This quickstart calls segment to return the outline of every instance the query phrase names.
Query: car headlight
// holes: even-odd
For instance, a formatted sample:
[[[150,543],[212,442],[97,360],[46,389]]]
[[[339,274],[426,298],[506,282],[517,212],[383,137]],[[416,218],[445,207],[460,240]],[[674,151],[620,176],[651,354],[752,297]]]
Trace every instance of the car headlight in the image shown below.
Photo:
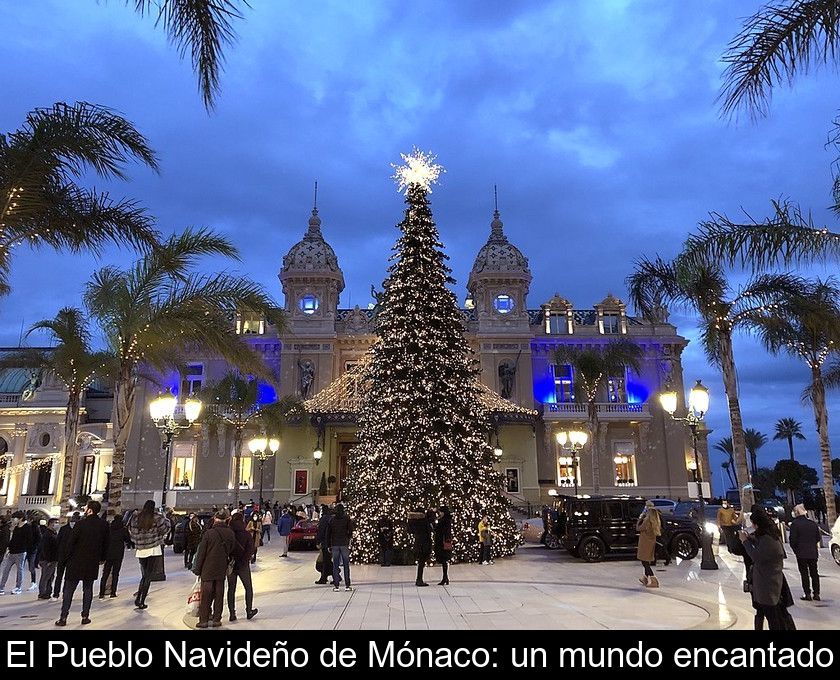
[[[718,532],[718,527],[715,523],[711,522],[706,522],[704,526],[706,532],[713,535]]]

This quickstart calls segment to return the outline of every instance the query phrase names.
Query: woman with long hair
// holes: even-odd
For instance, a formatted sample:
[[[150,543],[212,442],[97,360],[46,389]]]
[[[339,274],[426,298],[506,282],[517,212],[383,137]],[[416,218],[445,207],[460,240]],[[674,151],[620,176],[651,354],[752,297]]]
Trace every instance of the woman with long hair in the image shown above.
[[[759,620],[766,619],[769,630],[795,630],[795,625],[787,608],[793,604],[792,595],[783,574],[783,566],[786,555],[780,531],[773,520],[767,515],[763,507],[757,504],[751,507],[750,520],[755,529],[751,535],[744,531],[739,532],[739,538],[747,555],[752,562],[748,578],[754,607],[756,611],[756,628],[759,629]]]
[[[136,609],[147,609],[145,602],[148,593],[154,566],[157,558],[163,556],[162,548],[170,531],[170,523],[163,515],[156,511],[154,500],[147,500],[140,512],[133,515],[129,525],[129,533],[134,544],[141,571],[141,579],[135,602]]]
[[[436,558],[442,568],[443,576],[438,585],[449,585],[448,570],[448,564],[452,556],[453,543],[452,528],[452,519],[450,511],[447,506],[440,506],[437,510],[437,517],[434,530],[434,545]]]
[[[637,559],[641,561],[644,568],[644,575],[638,579],[645,587],[658,588],[659,582],[653,571],[651,566],[655,561],[657,538],[662,534],[662,525],[660,512],[655,507],[653,502],[649,500],[645,502],[645,507],[637,522],[637,529],[639,533],[637,552]]]

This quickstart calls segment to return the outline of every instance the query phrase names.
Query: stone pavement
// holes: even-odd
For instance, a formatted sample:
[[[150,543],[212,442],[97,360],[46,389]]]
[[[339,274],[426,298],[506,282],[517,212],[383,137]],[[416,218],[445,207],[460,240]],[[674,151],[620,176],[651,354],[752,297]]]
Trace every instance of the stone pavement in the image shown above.
[[[564,553],[530,545],[520,549],[515,557],[498,560],[495,565],[452,565],[450,571],[451,587],[439,587],[440,570],[434,566],[426,571],[430,588],[414,587],[414,567],[352,566],[353,592],[333,592],[330,586],[315,585],[314,552],[293,552],[288,559],[279,559],[270,542],[261,549],[254,574],[255,602],[260,614],[251,621],[245,621],[241,585],[238,592],[239,621],[228,624],[226,611],[222,629],[463,629],[514,628],[533,630],[558,629],[631,629],[752,628],[753,613],[748,596],[742,592],[743,564],[721,550],[718,571],[699,572],[699,559],[657,568],[661,589],[645,589],[636,581],[643,571],[637,561],[623,557],[589,565]],[[153,583],[145,611],[134,611],[132,596],[140,575],[133,553],[127,550],[118,599],[94,600],[89,629],[182,629],[195,626],[196,619],[185,616],[186,598],[195,578],[184,569],[182,556],[167,553],[167,582]],[[823,602],[803,604],[795,560],[789,558],[784,571],[797,601],[791,613],[800,629],[837,628],[840,624],[840,568],[822,550]],[[0,629],[51,629],[59,611],[59,602],[37,601],[35,591],[0,597]],[[80,628],[80,588],[66,629]]]

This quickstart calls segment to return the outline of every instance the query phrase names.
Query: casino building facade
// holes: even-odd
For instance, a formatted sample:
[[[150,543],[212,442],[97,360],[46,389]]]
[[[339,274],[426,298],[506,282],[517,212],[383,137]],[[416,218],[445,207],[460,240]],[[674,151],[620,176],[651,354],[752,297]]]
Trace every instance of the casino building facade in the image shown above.
[[[625,303],[610,293],[591,309],[579,309],[559,294],[537,304],[528,298],[532,277],[527,257],[509,241],[498,211],[492,217],[489,236],[477,253],[467,284],[468,295],[463,308],[465,333],[479,363],[485,405],[494,415],[493,440],[502,451],[497,464],[505,476],[507,493],[515,504],[547,502],[553,494],[572,492],[574,468],[570,454],[559,447],[556,435],[561,430],[586,429],[587,405],[576,400],[574,369],[553,363],[554,350],[561,345],[596,347],[622,337],[640,345],[644,352],[640,371],[610,376],[598,398],[600,458],[595,466],[589,444],[579,453],[577,473],[580,493],[686,497],[692,458],[683,426],[670,420],[659,406],[655,395],[670,381],[683,394],[681,354],[687,342],[662,312],[654,319],[629,316]],[[260,401],[269,402],[285,394],[303,398],[308,415],[282,432],[279,451],[263,465],[264,498],[302,503],[340,497],[348,474],[347,458],[356,441],[355,414],[365,386],[356,377],[375,336],[371,328],[375,306],[346,308],[339,305],[345,282],[336,253],[324,237],[320,215],[313,208],[304,236],[285,254],[279,276],[289,322],[283,334],[257,315],[242,313],[231,322],[274,371],[277,386],[260,385]],[[176,436],[168,470],[161,452],[161,439],[148,414],[148,403],[158,394],[158,386],[147,382],[140,386],[134,427],[127,454],[123,503],[127,508],[160,496],[166,483],[168,504],[178,509],[205,509],[232,501],[235,475],[232,428],[196,423]],[[60,475],[63,462],[63,394],[49,376],[36,379],[20,369],[7,369],[0,378],[0,471],[0,507],[35,509],[54,515],[59,512]],[[86,398],[73,491],[80,496],[105,497],[112,449],[109,392],[90,390]],[[180,375],[161,376],[174,393],[188,394],[221,378],[229,369],[219,358],[195,356]],[[240,461],[240,498],[246,501],[258,497],[260,466],[247,447],[247,440],[258,432],[245,430]],[[708,481],[705,437],[701,437],[701,469]]]

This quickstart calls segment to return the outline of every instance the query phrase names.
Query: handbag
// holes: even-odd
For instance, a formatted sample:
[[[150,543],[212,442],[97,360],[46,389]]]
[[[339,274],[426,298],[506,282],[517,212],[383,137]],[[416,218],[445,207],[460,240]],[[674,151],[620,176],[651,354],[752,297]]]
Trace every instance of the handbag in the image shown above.
[[[165,566],[163,555],[153,557],[151,569],[150,581],[153,582],[162,581],[166,581]]]
[[[197,577],[193,587],[187,599],[187,616],[198,617],[199,615],[199,610],[201,599],[201,581],[200,577]]]

